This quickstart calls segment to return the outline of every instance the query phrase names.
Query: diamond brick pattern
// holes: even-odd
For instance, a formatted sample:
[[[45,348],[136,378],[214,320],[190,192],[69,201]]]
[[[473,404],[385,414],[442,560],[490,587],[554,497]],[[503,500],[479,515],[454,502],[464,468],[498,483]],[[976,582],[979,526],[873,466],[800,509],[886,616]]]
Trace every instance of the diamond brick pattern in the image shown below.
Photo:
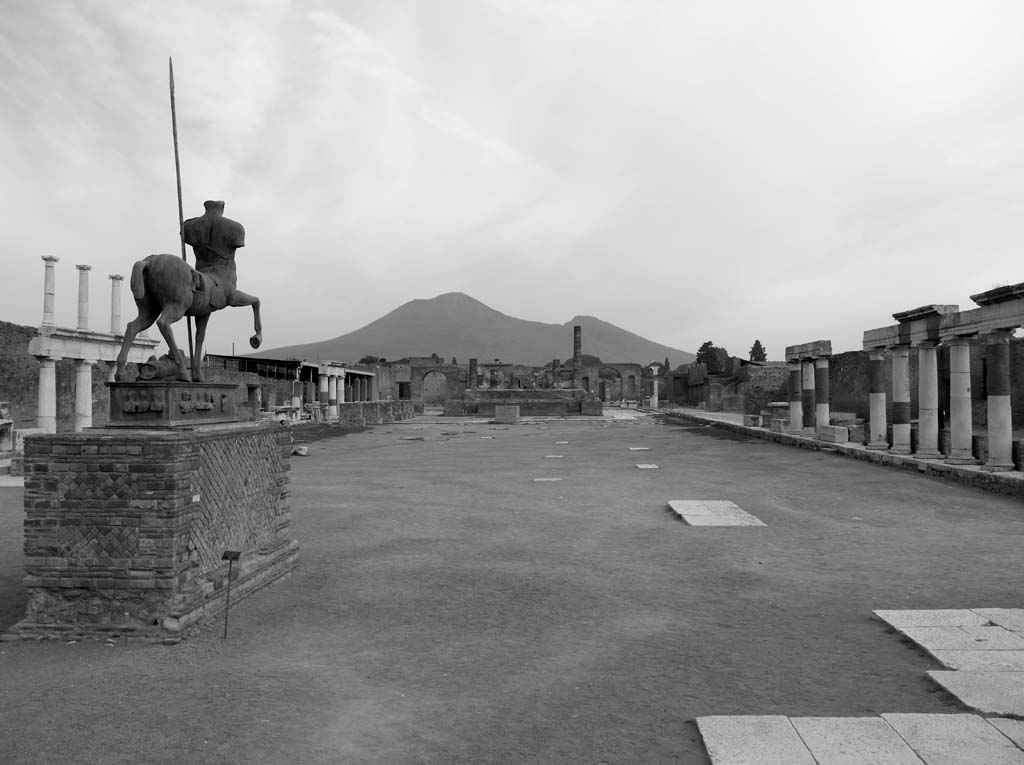
[[[94,559],[117,558],[126,558],[135,554],[138,549],[139,532],[137,527],[82,525],[62,526],[58,531],[58,544],[69,558],[87,558]]]
[[[275,437],[268,435],[262,438],[208,441],[200,445],[199,467],[194,473],[195,484],[201,497],[200,506],[191,524],[190,541],[191,560],[205,570],[219,567],[223,550],[250,550],[261,547],[276,537],[278,521],[283,510],[280,487],[272,482],[286,469],[280,448]]]

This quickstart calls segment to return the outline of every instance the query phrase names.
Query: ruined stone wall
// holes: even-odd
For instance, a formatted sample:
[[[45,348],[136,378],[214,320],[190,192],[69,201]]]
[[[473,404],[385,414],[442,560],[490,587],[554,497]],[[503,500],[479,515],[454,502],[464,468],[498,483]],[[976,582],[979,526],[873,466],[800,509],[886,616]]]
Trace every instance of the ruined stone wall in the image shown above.
[[[390,401],[360,402],[349,402],[342,404],[338,404],[339,423],[351,426],[363,426],[383,424],[410,419],[415,415],[415,404],[412,400]]]
[[[174,641],[186,627],[219,605],[226,579],[225,549],[241,552],[232,602],[286,572],[297,559],[297,545],[288,538],[290,515],[287,496],[291,433],[277,425],[233,425],[190,430],[131,430],[31,436],[26,441],[25,472],[25,540],[27,605],[26,618],[11,630],[15,635],[41,636],[118,634]]]

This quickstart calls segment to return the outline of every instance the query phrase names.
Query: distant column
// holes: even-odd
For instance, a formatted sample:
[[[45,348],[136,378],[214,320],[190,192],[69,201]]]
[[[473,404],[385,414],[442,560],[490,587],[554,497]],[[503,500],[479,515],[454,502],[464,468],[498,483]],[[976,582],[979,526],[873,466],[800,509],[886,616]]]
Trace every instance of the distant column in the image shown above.
[[[829,400],[830,392],[829,369],[829,357],[821,357],[814,360],[815,393],[815,423],[817,428],[830,425],[830,407]]]
[[[983,469],[990,471],[1008,471],[1014,469],[1012,454],[1013,431],[1012,427],[1010,355],[1009,342],[1013,329],[997,330],[989,335],[987,347],[986,384],[987,413],[988,457]]]
[[[789,428],[791,432],[800,432],[802,428],[803,424],[802,391],[801,378],[801,365],[799,361],[794,361],[789,363],[789,394],[790,410],[789,417],[790,421]]]
[[[346,400],[345,394],[346,380],[346,373],[343,369],[337,383],[337,388],[338,404],[344,404]]]
[[[974,464],[978,461],[973,457],[973,420],[970,377],[970,342],[967,336],[956,336],[947,341],[950,351],[950,452],[945,462],[952,464]]]
[[[54,264],[60,260],[55,256],[43,256],[42,259],[45,263],[44,280],[44,302],[42,326],[54,326],[55,279]]]
[[[574,326],[573,347],[573,388],[580,387],[580,379],[582,371],[582,358],[581,325]]]
[[[917,457],[928,459],[936,459],[942,456],[939,450],[937,349],[935,341],[924,341],[918,345],[919,387],[919,405],[918,414],[919,428]]]
[[[92,425],[92,361],[78,360],[75,364],[76,371],[74,432],[81,432]]]
[[[338,410],[337,405],[338,401],[337,388],[338,376],[331,374],[328,379],[328,407],[327,414],[329,418],[334,419],[338,417]]]
[[[869,399],[870,403],[869,438],[867,448],[871,449],[880,450],[888,448],[888,439],[886,413],[886,393],[884,383],[884,352],[881,348],[869,351],[869,371],[870,387]]]
[[[478,360],[475,358],[469,358],[469,365],[467,387],[468,389],[474,391],[477,389],[478,368]]]
[[[908,345],[894,346],[891,351],[892,365],[892,446],[890,451],[895,454],[911,454],[910,391],[909,356],[910,350]]]
[[[326,413],[326,409],[328,405],[328,393],[329,377],[323,370],[319,375],[319,403],[324,413]]]
[[[110,332],[113,334],[123,334],[124,328],[121,323],[121,288],[123,279],[123,275],[113,274],[108,277],[111,281],[111,301]]]
[[[803,433],[816,433],[815,420],[815,366],[813,360],[806,359],[800,362],[802,370],[802,401]]]
[[[89,272],[92,266],[86,265],[75,265],[78,272],[78,320],[77,329],[82,330],[89,330]]]
[[[659,379],[656,374],[652,374],[651,380],[652,382],[652,390],[650,404],[651,409],[659,409]]]
[[[48,433],[56,433],[57,422],[56,411],[56,360],[47,358],[40,359],[38,394],[37,403],[37,427]]]

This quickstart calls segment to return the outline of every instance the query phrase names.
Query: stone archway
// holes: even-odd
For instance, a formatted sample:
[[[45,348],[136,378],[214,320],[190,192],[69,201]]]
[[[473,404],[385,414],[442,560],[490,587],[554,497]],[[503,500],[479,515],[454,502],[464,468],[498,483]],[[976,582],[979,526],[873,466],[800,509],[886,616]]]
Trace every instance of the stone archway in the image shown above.
[[[617,369],[612,367],[602,367],[599,371],[599,397],[604,402],[621,403],[625,397],[625,391],[621,372]]]
[[[422,377],[422,398],[424,406],[428,406],[435,407],[444,405],[448,398],[448,381],[445,373],[438,371],[429,371]]]

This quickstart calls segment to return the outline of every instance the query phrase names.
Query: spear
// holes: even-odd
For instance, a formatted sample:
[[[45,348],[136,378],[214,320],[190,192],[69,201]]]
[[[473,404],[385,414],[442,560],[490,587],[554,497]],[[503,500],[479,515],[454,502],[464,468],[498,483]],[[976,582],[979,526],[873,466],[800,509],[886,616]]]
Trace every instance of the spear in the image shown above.
[[[176,118],[174,78],[173,73],[173,61],[169,56],[169,77],[170,99],[177,190],[179,233],[182,259],[187,262],[186,253],[186,245],[184,237],[182,191]],[[194,351],[192,325],[191,316],[186,316],[190,367],[193,362]]]

